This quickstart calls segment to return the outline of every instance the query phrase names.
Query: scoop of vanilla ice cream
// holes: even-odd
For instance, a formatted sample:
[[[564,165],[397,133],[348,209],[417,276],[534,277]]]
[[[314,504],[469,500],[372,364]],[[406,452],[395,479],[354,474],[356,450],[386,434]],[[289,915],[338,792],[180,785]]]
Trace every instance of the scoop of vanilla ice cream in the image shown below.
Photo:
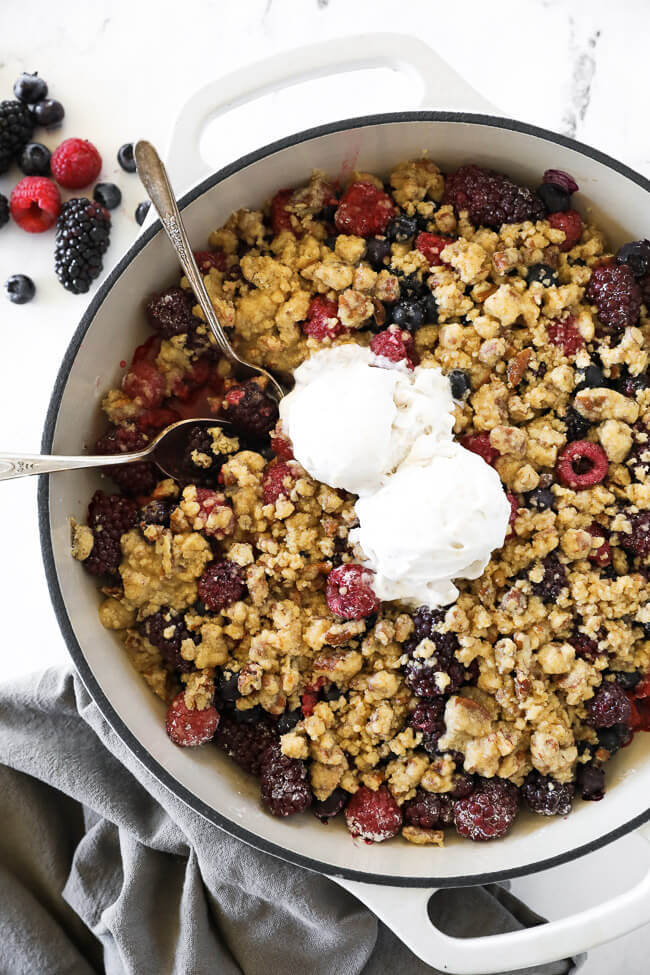
[[[362,496],[376,490],[407,456],[418,436],[425,432],[437,442],[447,442],[451,437],[454,420],[452,399],[449,382],[438,369],[418,367],[411,371],[404,365],[379,360],[370,350],[354,344],[319,350],[295,371],[295,389],[280,402],[280,415],[284,431],[291,441],[295,458],[317,480]]]
[[[442,445],[430,436],[421,436],[399,469],[375,492],[358,500],[355,508],[360,526],[350,534],[351,540],[359,545],[365,555],[365,564],[375,572],[373,588],[381,600],[400,600],[414,605],[443,606],[454,601],[459,596],[453,578],[475,579],[485,570],[493,550],[503,545],[511,509],[497,473],[481,457],[452,442]]]

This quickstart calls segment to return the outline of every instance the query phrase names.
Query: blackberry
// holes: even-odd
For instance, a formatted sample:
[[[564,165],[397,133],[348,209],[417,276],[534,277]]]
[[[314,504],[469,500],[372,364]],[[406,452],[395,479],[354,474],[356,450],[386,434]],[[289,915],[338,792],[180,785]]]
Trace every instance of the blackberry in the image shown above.
[[[556,286],[559,282],[559,276],[557,270],[549,265],[544,263],[537,263],[529,266],[526,276],[526,280],[528,285],[536,282],[540,283],[545,287],[549,287]]]
[[[419,703],[409,718],[409,724],[415,731],[419,731],[426,735],[439,738],[445,731],[444,713],[445,707],[445,701],[441,698],[435,698],[430,701]]]
[[[95,185],[93,193],[93,199],[107,210],[112,210],[120,205],[122,198],[122,192],[116,184],[108,182],[100,182]]]
[[[265,713],[263,708],[259,704],[252,707],[239,709],[235,708],[232,713],[234,721],[239,724],[256,725],[264,718]]]
[[[575,787],[573,783],[559,783],[551,777],[540,774],[536,769],[529,773],[520,789],[522,797],[531,811],[540,815],[549,816],[559,815],[564,816],[568,815],[571,811]]]
[[[145,311],[150,327],[166,340],[176,335],[194,330],[200,321],[191,313],[194,303],[193,295],[179,287],[171,287],[150,298],[145,307]]]
[[[333,791],[325,800],[315,800],[312,805],[311,810],[315,816],[321,820],[321,822],[326,823],[341,812],[348,801],[349,795],[345,790],[337,787]]]
[[[498,230],[505,223],[517,223],[525,221],[543,219],[545,212],[544,204],[529,188],[518,185],[504,174],[474,165],[461,166],[455,173],[447,177],[446,182],[443,203],[451,204],[457,213],[468,211],[470,221],[476,226],[482,225]]]
[[[157,612],[145,618],[138,626],[140,633],[147,638],[152,645],[159,649],[163,658],[170,667],[181,673],[188,673],[194,669],[193,662],[184,659],[181,654],[181,646],[183,641],[192,637],[185,624],[183,614],[175,612],[167,608],[163,608]]]
[[[35,103],[45,98],[48,92],[48,86],[44,79],[38,77],[38,72],[30,73],[24,72],[18,78],[14,84],[13,91],[16,98],[23,103]]]
[[[284,817],[305,811],[312,804],[312,792],[309,784],[307,766],[303,761],[287,757],[282,753],[280,743],[275,743],[268,748],[262,759],[260,789],[262,802],[273,815]]]
[[[9,204],[6,196],[0,193],[0,227],[5,226],[8,222],[10,217]]]
[[[591,425],[589,421],[582,417],[573,407],[569,407],[563,419],[566,427],[567,442],[579,441],[585,439]]]
[[[624,395],[631,398],[636,398],[637,394],[650,387],[650,377],[646,372],[635,376],[630,375],[626,369],[624,374],[620,376],[615,385],[615,388]]]
[[[256,776],[260,774],[262,757],[268,748],[277,741],[277,737],[268,719],[263,717],[260,721],[254,724],[238,723],[230,713],[223,713],[215,738],[216,744],[238,765],[246,771]]]
[[[567,642],[574,648],[576,656],[592,664],[597,660],[601,653],[598,642],[579,631],[575,631]]]
[[[425,606],[420,606],[413,617],[414,627],[414,634],[418,644],[424,639],[430,639],[435,643],[437,651],[447,657],[452,657],[459,646],[458,639],[454,633],[442,633],[436,628],[445,618],[445,610],[432,610]]]
[[[536,193],[543,203],[547,213],[563,212],[569,209],[570,205],[570,195],[562,188],[552,183],[544,183],[536,189]]]
[[[199,597],[211,612],[218,612],[223,608],[239,600],[244,596],[246,588],[241,567],[235,562],[228,560],[222,560],[208,564],[198,582],[198,593]]]
[[[450,795],[453,799],[460,799],[465,798],[471,794],[476,786],[476,780],[474,775],[460,771],[453,777],[453,788]],[[462,769],[464,760],[462,754],[454,752],[450,753],[451,757],[455,757],[457,768]]]
[[[533,593],[545,602],[551,603],[556,601],[562,591],[567,585],[566,570],[564,566],[560,561],[557,555],[551,552],[543,561],[544,574],[541,582],[533,582],[531,586]]]
[[[26,144],[22,152],[18,158],[18,164],[23,173],[28,176],[48,176],[50,173],[50,166],[51,152],[46,146],[38,142],[31,142]]]
[[[389,241],[384,237],[372,237],[367,241],[366,250],[366,259],[375,270],[382,270],[389,262],[391,251],[391,246]]]
[[[101,206],[85,198],[72,198],[63,204],[57,223],[55,247],[55,269],[57,276],[63,287],[75,294],[87,293],[91,283],[101,272],[103,265],[102,258],[108,247],[110,240],[110,216]]]
[[[641,290],[630,267],[624,264],[608,264],[595,267],[585,293],[586,300],[596,305],[599,318],[603,325],[616,332],[623,331],[626,327],[637,323],[639,316],[642,298]]]
[[[4,286],[6,295],[12,303],[19,304],[24,304],[32,300],[35,294],[36,290],[34,283],[30,277],[20,274],[16,274],[7,279]]]
[[[144,506],[139,513],[139,526],[143,530],[149,525],[169,527],[171,512],[173,508],[173,503],[167,500],[154,499]]]
[[[622,547],[627,551],[642,558],[646,558],[650,553],[650,512],[646,511],[641,511],[634,513],[628,513],[627,518],[631,525],[631,529],[630,533],[620,533],[619,539]]]
[[[292,730],[303,717],[301,709],[299,708],[292,711],[286,712],[279,717],[277,724],[277,729],[280,734],[285,734]]]
[[[586,723],[595,728],[608,728],[619,724],[628,725],[631,717],[631,704],[623,688],[617,682],[609,682],[601,685],[596,694],[587,704],[587,712]]]
[[[406,684],[418,697],[429,699],[455,694],[463,684],[467,683],[468,674],[463,665],[454,658],[436,654],[425,660],[414,658],[407,662],[404,669]],[[449,679],[448,683],[441,690],[436,675],[443,672]]]
[[[49,130],[58,128],[61,124],[65,115],[65,111],[63,106],[59,101],[45,98],[35,103],[30,106],[31,117],[36,125],[44,127]]]
[[[448,794],[437,794],[426,791],[418,787],[415,796],[404,804],[403,809],[404,820],[407,825],[414,826],[424,829],[436,830],[453,823],[453,802]]]
[[[258,437],[268,434],[276,424],[278,419],[278,407],[276,402],[267,394],[256,380],[250,380],[244,383],[232,386],[225,395],[223,402],[223,408],[227,418],[237,427],[246,432]]]
[[[628,266],[636,278],[643,278],[650,270],[650,241],[646,239],[623,244],[616,254],[616,263]]]
[[[404,214],[400,214],[390,221],[386,229],[385,233],[388,240],[398,242],[405,242],[415,237],[418,229],[416,219],[409,217]]]
[[[152,491],[158,479],[158,472],[154,463],[147,461],[141,461],[128,464],[107,466],[104,471],[121,489],[128,496],[146,495]],[[95,446],[96,454],[105,455],[133,452],[143,449],[149,441],[146,435],[132,427],[115,427],[98,440]]]
[[[471,382],[468,374],[465,370],[459,369],[453,369],[448,375],[451,387],[452,397],[457,400],[464,400],[471,390]]]
[[[527,499],[530,506],[540,511],[552,509],[554,504],[554,496],[551,490],[547,488],[538,488],[527,494]]]
[[[181,472],[186,472],[191,483],[212,487],[216,486],[223,461],[223,457],[214,455],[212,448],[212,440],[206,428],[198,426],[191,429],[182,457],[181,464]],[[195,463],[193,456],[197,452],[203,456],[210,458],[210,464],[207,468]]]
[[[0,173],[6,172],[15,158],[31,138],[33,130],[33,122],[28,107],[19,101],[9,100],[2,100],[0,104]]]
[[[90,556],[82,563],[91,575],[114,575],[117,571],[121,558],[120,540],[122,535],[135,525],[137,518],[138,508],[134,502],[120,495],[107,495],[102,491],[97,491],[91,500],[88,510],[88,527],[93,531],[94,543]]]
[[[149,201],[141,201],[136,208],[134,215],[136,222],[139,226],[142,226],[146,218],[149,211],[151,205]]]
[[[133,143],[125,143],[119,149],[117,155],[117,159],[120,166],[123,170],[129,173],[135,173],[136,169],[136,164],[134,154],[134,147]]]
[[[605,774],[603,769],[592,763],[578,764],[576,776],[576,786],[583,800],[595,801],[599,801],[604,797],[605,791]]]

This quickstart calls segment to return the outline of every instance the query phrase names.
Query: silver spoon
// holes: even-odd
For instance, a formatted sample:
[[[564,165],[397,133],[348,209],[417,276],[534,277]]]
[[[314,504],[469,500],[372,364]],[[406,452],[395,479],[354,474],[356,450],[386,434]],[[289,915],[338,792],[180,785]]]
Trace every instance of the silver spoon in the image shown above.
[[[160,218],[163,227],[176,253],[198,303],[220,350],[233,365],[237,374],[242,377],[263,376],[269,381],[272,393],[279,401],[287,391],[274,375],[265,369],[240,358],[234,350],[214,310],[193,255],[192,249],[180,214],[167,172],[156,150],[151,143],[145,140],[141,140],[136,143],[134,152],[138,175]]]
[[[182,420],[167,427],[156,436],[147,446],[140,451],[105,455],[66,456],[56,455],[17,455],[0,454],[0,480],[4,480],[33,475],[54,473],[60,471],[128,464],[146,460],[153,461],[166,476],[179,480],[187,479],[178,466],[182,458],[189,431],[197,426],[205,428],[212,427],[234,428],[231,422],[216,417]]]

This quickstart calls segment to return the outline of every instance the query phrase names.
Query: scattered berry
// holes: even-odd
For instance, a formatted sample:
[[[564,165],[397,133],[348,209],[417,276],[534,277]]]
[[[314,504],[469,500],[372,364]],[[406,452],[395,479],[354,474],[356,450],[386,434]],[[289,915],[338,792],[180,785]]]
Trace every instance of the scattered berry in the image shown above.
[[[177,745],[184,747],[194,747],[204,744],[214,737],[219,721],[219,714],[213,706],[203,710],[193,709],[188,709],[185,703],[185,695],[183,691],[174,698],[169,707],[166,722],[166,728],[169,738]]]
[[[241,384],[236,384],[230,387],[226,393],[223,402],[223,409],[227,417],[237,427],[255,436],[261,437],[269,433],[276,424],[278,417],[278,407],[276,402],[265,393],[261,385],[254,379]]]
[[[31,116],[35,124],[50,130],[58,128],[62,122],[65,115],[64,107],[59,101],[52,99],[44,99],[30,106]]]
[[[595,696],[587,704],[587,715],[586,722],[593,728],[609,728],[616,724],[628,725],[631,717],[631,707],[630,702],[623,688],[617,682],[608,682],[602,684]]]
[[[515,820],[519,809],[519,794],[515,785],[507,780],[495,778],[481,780],[470,796],[456,801],[454,807],[454,821],[458,834],[475,841],[486,841],[502,837],[507,833]]]
[[[594,268],[585,295],[587,300],[595,304],[601,322],[615,331],[623,331],[626,327],[637,323],[639,316],[642,297],[640,288],[630,267],[624,264],[607,264]]]
[[[569,639],[569,643],[574,649],[577,657],[593,664],[601,654],[597,641],[589,637],[582,632],[576,631]]]
[[[565,240],[560,246],[561,252],[567,252],[573,248],[580,240],[583,232],[583,222],[579,213],[573,209],[569,209],[564,212],[550,213],[547,220],[552,228],[563,231],[565,235]]]
[[[10,216],[9,203],[6,196],[0,193],[0,228],[6,225],[9,221]]]
[[[338,302],[318,295],[311,299],[308,310],[307,318],[301,325],[303,333],[312,337],[319,341],[327,339],[332,339],[346,331],[338,317]]]
[[[605,774],[603,769],[591,763],[586,764],[578,764],[576,772],[576,788],[580,793],[583,800],[594,801],[599,801],[604,797],[605,791]]]
[[[537,263],[529,266],[526,276],[526,280],[528,285],[535,283],[539,283],[546,287],[550,287],[557,286],[559,282],[559,276],[556,269],[547,264],[541,263]]]
[[[528,188],[517,185],[508,177],[501,173],[474,165],[467,165],[461,167],[446,179],[443,202],[452,205],[457,214],[463,211],[468,211],[470,221],[476,226],[480,225],[498,229],[505,223],[517,223],[529,220],[535,221],[544,217],[544,207],[540,199]]]
[[[175,335],[193,330],[200,322],[191,314],[194,303],[193,295],[179,287],[171,287],[150,299],[145,308],[145,312],[150,325],[162,338],[168,339]]]
[[[620,533],[619,538],[621,546],[631,553],[643,558],[647,557],[650,553],[650,512],[646,511],[627,514],[627,519],[630,523],[631,529],[630,533]]]
[[[14,188],[10,197],[10,209],[12,218],[24,230],[30,233],[41,233],[51,228],[55,224],[62,208],[59,190],[51,180],[41,177],[24,177]]]
[[[616,254],[616,260],[617,264],[628,266],[636,278],[643,278],[650,270],[650,240],[645,239],[627,243],[621,246]]]
[[[595,538],[602,540],[598,546],[592,549],[588,557],[590,561],[601,567],[604,567],[610,564],[612,559],[611,548],[604,529],[598,523],[594,523],[585,529]]]
[[[351,834],[368,842],[381,842],[391,838],[398,833],[402,823],[402,814],[399,807],[386,787],[382,786],[374,791],[362,785],[350,799],[344,813],[347,826]]]
[[[198,583],[198,596],[210,612],[217,612],[239,600],[244,596],[246,588],[241,567],[236,563],[229,560],[223,560],[210,563],[205,569]]]
[[[414,797],[406,802],[402,808],[405,824],[429,830],[438,830],[453,822],[453,802],[448,795],[431,793],[418,788]]]
[[[608,468],[607,456],[601,446],[590,441],[582,440],[569,443],[559,452],[556,468],[556,472],[559,479],[563,484],[575,490],[582,490],[590,488],[603,481],[607,474]]]
[[[18,158],[18,164],[23,173],[28,176],[47,176],[50,172],[50,164],[51,154],[49,149],[43,144],[36,142],[31,142],[26,144],[22,152]]]
[[[97,204],[84,198],[72,198],[63,204],[57,223],[55,250],[55,270],[61,284],[68,290],[76,294],[88,292],[91,283],[101,272],[103,265],[103,255],[107,250],[110,240],[110,215]]]
[[[144,461],[121,465],[110,465],[103,470],[120,488],[124,493],[130,496],[139,496],[149,494],[153,489],[158,479],[157,467],[148,461]],[[148,442],[147,436],[139,430],[131,427],[119,426],[110,431],[97,441],[95,448],[96,454],[105,455],[133,452],[143,449]]]
[[[337,230],[341,233],[366,237],[379,235],[384,233],[389,222],[396,212],[394,204],[390,196],[373,184],[365,182],[352,183],[342,196],[336,211],[334,219]]]
[[[293,190],[289,189],[279,190],[275,195],[271,201],[271,222],[273,233],[277,235],[284,230],[294,231],[291,219],[291,215],[287,209],[287,205],[293,194]]]
[[[467,435],[461,438],[460,443],[464,448],[481,456],[486,463],[493,465],[500,455],[498,450],[491,446],[489,433],[485,432]]]
[[[548,214],[567,211],[570,206],[570,195],[562,188],[552,183],[543,183],[536,191],[537,195],[541,200]]]
[[[375,270],[381,270],[387,266],[390,262],[391,250],[390,242],[384,237],[375,237],[368,238],[366,249],[366,259]]]
[[[543,180],[543,184],[551,184],[560,188],[570,195],[578,191],[579,187],[573,177],[563,171],[552,169],[544,171]]]
[[[223,712],[215,739],[216,744],[238,765],[246,771],[254,775],[259,776],[263,757],[270,746],[277,741],[277,737],[267,718],[253,723],[239,722],[235,717]]]
[[[122,198],[122,192],[116,184],[108,182],[101,182],[96,184],[93,191],[93,199],[103,207],[108,210],[112,210],[116,208],[120,205]]]
[[[138,508],[134,502],[118,494],[107,495],[102,491],[96,491],[91,500],[88,511],[88,527],[93,531],[94,543],[90,555],[82,564],[93,575],[112,575],[116,573],[121,560],[120,537],[134,526],[137,520]]]
[[[415,240],[415,248],[423,254],[431,266],[440,266],[444,264],[440,256],[443,249],[453,242],[453,238],[446,237],[439,235],[426,232],[420,232]]]
[[[181,652],[182,643],[192,637],[185,624],[183,614],[175,612],[167,608],[163,608],[154,614],[147,617],[139,624],[138,628],[141,634],[146,637],[153,646],[160,650],[164,659],[169,666],[182,673],[187,673],[194,669],[193,662],[184,659]]]
[[[150,201],[144,201],[139,203],[135,211],[135,217],[136,223],[140,226],[142,226],[146,218],[149,211],[151,205]]]
[[[389,328],[373,336],[370,345],[370,349],[375,355],[386,359],[393,363],[404,362],[408,369],[414,369],[416,355],[413,337],[407,331],[403,331],[392,324]]]
[[[273,815],[284,817],[305,811],[311,805],[312,797],[306,764],[301,760],[287,757],[282,752],[280,742],[269,745],[262,759],[260,778],[261,801]]]
[[[27,107],[19,101],[5,100],[0,102],[0,173],[7,172],[15,157],[21,153],[23,148],[30,139],[33,131],[33,123],[31,114]]]
[[[531,811],[540,815],[549,816],[559,815],[566,816],[572,811],[572,800],[575,793],[575,787],[573,783],[560,783],[549,776],[541,775],[538,771],[534,770],[528,774],[521,788],[521,794],[527,805]]]
[[[566,567],[559,561],[558,557],[555,553],[551,553],[542,560],[544,573],[541,581],[532,583],[532,590],[534,594],[538,596],[545,602],[555,602],[563,589],[567,587]]]
[[[571,317],[565,321],[554,321],[546,327],[549,340],[553,345],[558,346],[562,348],[566,356],[571,356],[575,355],[577,351],[585,346],[585,341],[583,337],[575,326],[575,318]]]
[[[125,143],[119,149],[117,155],[117,160],[120,166],[125,172],[132,173],[136,173],[136,163],[134,153],[134,143]]]
[[[78,189],[83,188],[95,181],[101,169],[102,161],[101,157],[95,146],[87,140],[76,138],[70,138],[63,141],[52,154],[50,164],[52,175],[60,185],[68,189]]]
[[[17,274],[8,278],[4,286],[6,295],[12,303],[19,304],[24,304],[32,300],[35,294],[36,290],[34,283],[30,277],[21,274]]]
[[[295,476],[293,471],[289,464],[282,462],[274,462],[267,466],[264,473],[262,484],[263,500],[264,504],[274,504],[281,497],[288,497],[291,490],[295,483]]]
[[[386,227],[385,234],[389,241],[396,242],[405,242],[415,237],[417,230],[417,220],[404,214],[399,214],[392,219]]]
[[[357,564],[343,564],[331,570],[327,578],[326,597],[328,605],[333,614],[343,619],[360,619],[368,616],[378,610],[380,603],[372,588],[372,572]]]
[[[566,427],[567,440],[569,443],[577,441],[582,441],[586,436],[590,428],[590,422],[582,417],[573,407],[569,407],[565,416],[564,420]]]
[[[201,273],[206,275],[213,268],[223,272],[227,267],[227,261],[226,256],[223,252],[217,251],[198,251],[194,253],[194,257]]]
[[[46,82],[42,78],[38,77],[38,73],[28,73],[26,72],[21,74],[14,84],[13,91],[16,98],[23,103],[32,104],[37,102],[45,98],[48,92],[48,87]]]
[[[311,809],[315,816],[321,820],[321,822],[326,823],[340,813],[344,808],[350,795],[342,789],[337,787],[333,791],[325,800],[315,800],[312,804]]]

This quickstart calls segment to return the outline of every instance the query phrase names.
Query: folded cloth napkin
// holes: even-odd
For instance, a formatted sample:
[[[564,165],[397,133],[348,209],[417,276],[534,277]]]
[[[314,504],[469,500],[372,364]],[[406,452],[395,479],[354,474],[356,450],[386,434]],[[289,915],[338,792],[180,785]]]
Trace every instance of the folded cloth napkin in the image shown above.
[[[394,971],[410,975],[434,972],[417,958],[355,898],[327,878],[260,852],[219,830],[184,805],[142,767],[108,725],[78,678],[64,669],[52,669],[0,688],[0,972],[10,975],[126,975],[200,975],[217,972],[221,975],[285,975],[376,975]],[[441,926],[456,936],[513,931],[542,920],[499,886],[447,891],[438,909]],[[581,960],[573,959],[525,970],[546,975],[576,972]]]

